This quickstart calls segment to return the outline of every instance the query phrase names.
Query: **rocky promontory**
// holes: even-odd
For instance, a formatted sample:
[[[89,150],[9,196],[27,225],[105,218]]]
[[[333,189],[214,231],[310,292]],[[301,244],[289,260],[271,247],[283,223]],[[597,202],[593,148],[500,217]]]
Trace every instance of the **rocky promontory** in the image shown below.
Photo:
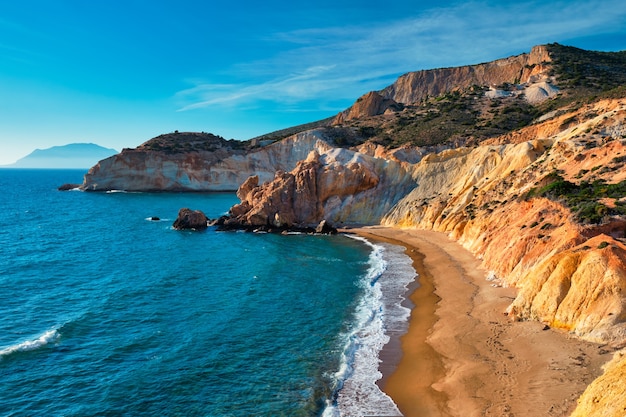
[[[324,151],[328,146],[314,130],[299,134],[279,142],[265,146],[260,146],[249,142],[227,141],[220,137],[207,133],[177,132],[160,136],[150,140],[135,149],[125,149],[120,153],[103,160],[91,168],[85,176],[81,189],[87,191],[108,191],[113,190],[136,191],[169,191],[184,192],[235,191],[251,175],[258,175],[262,181],[271,180],[277,170],[290,170],[312,150],[317,149]]]
[[[87,191],[122,190],[195,191],[236,190],[240,201],[221,222],[233,228],[313,228],[325,221],[337,226],[380,224],[396,228],[423,229],[446,233],[480,259],[495,285],[518,289],[505,312],[511,320],[531,320],[615,350],[626,344],[626,88],[626,60],[623,53],[589,52],[554,44],[535,47],[530,53],[478,65],[408,73],[381,91],[368,93],[329,123],[270,143],[236,143],[206,134],[174,133],[150,140],[140,147],[103,160],[89,171],[81,188]],[[605,378],[596,381],[581,400],[579,415],[599,415],[615,401],[600,398],[624,372],[625,358],[619,356],[607,365]]]
[[[316,225],[325,220],[335,225],[346,224],[371,224],[378,223],[382,217],[400,198],[408,193],[416,184],[403,163],[372,157],[348,149],[329,148],[321,154],[316,150],[312,150],[305,160],[299,162],[291,172],[277,171],[272,181],[260,184],[258,175],[251,177],[242,184],[237,193],[241,202],[230,209],[230,222],[247,226],[262,226],[267,225],[275,227],[291,226],[310,227]]]

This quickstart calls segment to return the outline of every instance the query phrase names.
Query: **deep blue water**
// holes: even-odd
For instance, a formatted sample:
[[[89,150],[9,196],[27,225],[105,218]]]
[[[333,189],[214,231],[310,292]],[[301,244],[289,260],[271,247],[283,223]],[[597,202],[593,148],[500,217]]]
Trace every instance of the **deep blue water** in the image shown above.
[[[363,407],[388,415],[398,415],[392,402],[375,387],[378,352],[386,340],[387,318],[406,319],[406,309],[390,314],[397,300],[386,306],[380,284],[391,259],[406,270],[399,271],[400,294],[407,283],[407,259],[397,247],[376,245],[344,236],[275,235],[228,232],[182,232],[170,228],[180,207],[198,208],[214,219],[238,201],[234,194],[108,193],[59,192],[55,187],[68,182],[81,182],[83,171],[0,169],[0,415],[127,416],[289,416],[352,415]],[[374,358],[361,364],[359,357],[370,349]],[[372,404],[357,393],[364,389]],[[158,216],[162,221],[150,221],[150,216]]]

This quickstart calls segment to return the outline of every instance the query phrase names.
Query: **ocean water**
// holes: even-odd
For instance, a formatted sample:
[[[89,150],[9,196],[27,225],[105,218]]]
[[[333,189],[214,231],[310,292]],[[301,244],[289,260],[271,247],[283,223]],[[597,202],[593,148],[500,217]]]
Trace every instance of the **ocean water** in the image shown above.
[[[177,231],[170,228],[180,208],[202,209],[209,217],[218,217],[237,201],[235,194],[109,193],[57,192],[56,187],[66,182],[81,182],[84,171],[0,169],[0,416],[318,416],[401,415],[392,400],[377,387],[380,348],[392,337],[405,332],[409,310],[401,305],[415,273],[403,248],[346,236],[279,235],[208,231],[202,232]]]

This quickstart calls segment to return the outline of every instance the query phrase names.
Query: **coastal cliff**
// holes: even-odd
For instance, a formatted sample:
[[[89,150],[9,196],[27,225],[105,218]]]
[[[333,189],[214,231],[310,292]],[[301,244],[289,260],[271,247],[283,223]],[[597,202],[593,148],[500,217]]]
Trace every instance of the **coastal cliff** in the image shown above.
[[[330,147],[315,131],[306,131],[279,142],[262,147],[236,141],[227,141],[222,138],[206,133],[173,133],[154,138],[135,149],[125,149],[120,153],[99,162],[88,171],[80,188],[86,191],[107,191],[114,190],[137,191],[194,191],[235,191],[250,175],[258,175],[262,182],[272,179],[277,170],[292,170],[298,161],[305,159],[310,151],[317,150],[322,152]]]
[[[314,226],[323,220],[336,224],[381,224],[396,227],[444,231],[476,255],[502,284],[520,289],[507,312],[514,319],[535,319],[593,341],[613,342],[626,339],[626,299],[623,294],[626,227],[626,97],[619,84],[612,95],[618,98],[597,99],[598,89],[608,90],[625,79],[626,65],[621,55],[591,53],[554,44],[534,47],[530,53],[473,66],[408,73],[380,92],[368,94],[343,114],[362,121],[317,127],[271,143],[238,142],[203,133],[174,133],[154,138],[136,149],[127,149],[98,163],[86,174],[82,190],[237,191],[241,202],[232,208],[226,222],[229,226],[285,228]],[[417,127],[448,113],[455,117],[435,121],[470,126],[463,115],[472,114],[484,121],[466,128],[466,139],[455,135],[423,145],[421,139],[394,146],[383,138],[394,132],[406,132],[407,118],[415,114]],[[486,85],[518,83],[512,90],[521,91],[538,82],[554,82],[558,97],[539,107],[528,107],[522,95],[493,95]],[[370,134],[382,116],[361,117],[357,108],[369,114],[390,110],[391,132]],[[582,70],[571,75],[566,64],[576,61]],[[515,125],[505,123],[513,117]],[[421,100],[421,105],[408,105]]]
[[[250,230],[259,227],[282,229],[315,225],[325,220],[336,225],[379,225],[444,232],[472,252],[489,272],[494,284],[518,289],[505,313],[513,320],[534,320],[617,350],[626,343],[626,85],[626,58],[623,53],[589,52],[554,44],[535,47],[528,53],[479,65],[416,72],[403,75],[394,84],[380,91],[367,93],[334,119],[265,146],[250,142],[240,145],[218,138],[174,133],[99,162],[84,178],[83,191],[122,190],[197,191],[236,190],[241,202],[231,208],[226,224]],[[579,415],[601,415],[612,403],[614,381],[622,375],[626,359],[618,355],[606,368],[605,378],[599,378],[580,399]],[[195,141],[194,146],[177,146]]]
[[[499,97],[522,93],[526,100],[533,103],[538,103],[556,95],[558,89],[555,85],[551,70],[552,59],[546,45],[532,47],[531,52],[482,64],[410,72],[399,77],[393,84],[378,92],[370,92],[361,97],[348,109],[340,113],[335,120],[336,125],[350,120],[382,114],[389,109],[396,110],[408,105],[422,102],[430,97],[436,97],[455,91],[461,91],[474,86],[488,87],[488,96]],[[514,91],[507,87],[516,86]]]
[[[521,290],[508,310],[512,318],[538,320],[594,341],[617,341],[626,339],[625,256],[626,248],[620,240],[626,236],[626,222],[622,217],[621,199],[626,195],[622,189],[625,170],[622,155],[626,155],[623,124],[626,117],[626,100],[603,101],[545,122],[544,131],[573,118],[584,121],[548,137],[507,145],[485,145],[473,149],[461,148],[426,157],[415,166],[414,175],[422,180],[419,186],[401,200],[381,221],[388,226],[430,229],[447,233],[483,260],[483,265],[506,284]],[[518,132],[520,136],[536,137],[539,125]],[[590,187],[587,195],[579,187]],[[613,195],[608,189],[622,190]]]
[[[322,220],[340,224],[381,224],[393,227],[433,230],[447,233],[481,259],[485,267],[505,285],[520,288],[508,311],[511,318],[537,320],[595,342],[617,342],[626,339],[626,248],[620,239],[626,238],[626,208],[621,203],[626,197],[626,140],[626,99],[601,101],[560,115],[517,132],[517,143],[498,144],[499,139],[474,148],[461,147],[421,156],[419,149],[398,151],[361,147],[364,153],[329,147],[321,154],[314,150],[290,172],[279,171],[271,181],[260,184],[257,178],[244,182],[238,193],[242,203],[231,208],[232,220],[246,226],[315,224]]]

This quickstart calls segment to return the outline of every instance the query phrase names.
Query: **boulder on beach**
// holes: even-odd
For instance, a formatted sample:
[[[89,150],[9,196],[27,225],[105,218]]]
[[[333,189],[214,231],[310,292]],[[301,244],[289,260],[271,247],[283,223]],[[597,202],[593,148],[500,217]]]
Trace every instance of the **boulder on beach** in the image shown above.
[[[188,208],[183,208],[179,210],[177,219],[173,222],[173,228],[179,230],[205,230],[208,226],[207,224],[208,220],[206,216],[202,211],[198,210],[192,210]]]

